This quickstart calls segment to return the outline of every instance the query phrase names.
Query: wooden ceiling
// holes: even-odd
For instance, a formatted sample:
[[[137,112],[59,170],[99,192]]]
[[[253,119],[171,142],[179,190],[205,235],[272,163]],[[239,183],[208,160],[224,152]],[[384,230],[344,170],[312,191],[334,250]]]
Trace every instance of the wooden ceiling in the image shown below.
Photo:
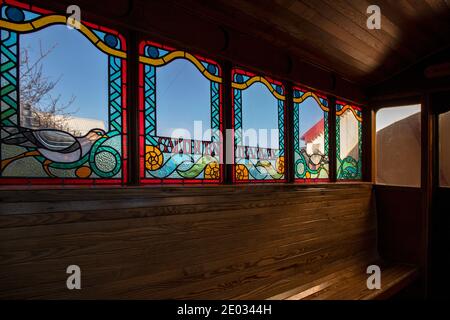
[[[195,14],[201,15],[224,25],[263,39],[283,48],[307,61],[332,71],[349,80],[368,86],[389,78],[428,55],[439,51],[450,45],[450,0],[278,0],[172,0],[175,4]],[[368,15],[366,11],[368,6],[375,4],[381,7],[381,30],[369,30],[366,25]]]

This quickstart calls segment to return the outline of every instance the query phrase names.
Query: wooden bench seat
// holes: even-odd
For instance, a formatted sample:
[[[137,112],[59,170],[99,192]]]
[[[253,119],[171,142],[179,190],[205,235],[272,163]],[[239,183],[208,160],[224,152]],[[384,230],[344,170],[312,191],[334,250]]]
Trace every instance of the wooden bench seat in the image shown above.
[[[194,187],[182,186],[146,188],[101,188],[34,190],[0,190],[0,298],[41,299],[229,299],[306,298],[366,298],[372,295],[364,291],[366,266],[377,259],[377,231],[372,185],[365,182],[329,185],[257,185]],[[82,274],[82,290],[67,290],[67,267],[73,264],[80,266]],[[387,286],[402,280],[407,275],[395,267],[387,270],[382,279]],[[360,274],[349,272],[360,267]]]
[[[368,290],[366,283],[368,276],[363,266],[352,266],[342,270],[337,271],[303,285],[293,288],[292,289],[268,298],[268,300],[360,300],[385,299],[390,297],[397,293],[410,284],[417,278],[418,272],[417,267],[403,264],[392,264],[388,265],[377,262],[375,264],[380,265],[382,274],[381,279],[381,289]]]

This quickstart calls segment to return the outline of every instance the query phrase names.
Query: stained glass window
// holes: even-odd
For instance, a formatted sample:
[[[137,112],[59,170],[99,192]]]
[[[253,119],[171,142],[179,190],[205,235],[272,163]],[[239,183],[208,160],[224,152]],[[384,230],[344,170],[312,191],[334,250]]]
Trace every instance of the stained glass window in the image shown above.
[[[347,180],[362,179],[362,113],[361,108],[343,102],[337,101],[336,104],[336,138],[337,164],[337,180]]]
[[[283,86],[280,82],[235,68],[232,73],[233,105],[234,143],[234,170],[233,181],[238,182],[281,181],[285,181],[284,143],[285,139],[284,127],[285,119],[285,95]]]
[[[0,183],[13,184],[113,184],[126,182],[126,147],[125,66],[126,51],[124,38],[115,31],[83,21],[80,29],[68,28],[66,15],[60,15],[15,1],[3,1],[0,8],[1,14],[0,26],[1,38],[1,160]]]
[[[222,80],[220,67],[216,62],[203,57],[148,41],[140,44],[140,163],[141,183],[218,183],[222,181],[222,122],[221,117],[222,109],[221,92]]]
[[[295,175],[296,181],[310,182],[315,181],[328,181],[329,175],[329,164],[328,123],[328,116],[329,112],[328,101],[326,97],[315,93],[305,89],[294,87],[293,93],[294,105],[294,110],[293,114],[294,120],[294,147]]]

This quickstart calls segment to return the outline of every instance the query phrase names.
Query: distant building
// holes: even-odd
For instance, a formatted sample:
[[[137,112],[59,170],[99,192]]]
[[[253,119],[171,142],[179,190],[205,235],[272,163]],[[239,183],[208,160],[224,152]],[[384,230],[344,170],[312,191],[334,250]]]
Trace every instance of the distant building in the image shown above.
[[[22,107],[21,125],[28,128],[35,129],[39,129],[50,128],[65,131],[75,136],[82,136],[89,132],[90,130],[98,128],[106,131],[106,127],[104,121],[97,119],[77,117],[69,115],[55,115],[50,113],[27,110],[26,108]]]
[[[339,137],[339,145],[340,149],[339,151],[340,159],[344,159],[349,156],[354,159],[359,160],[359,145],[358,147],[359,139],[359,123],[352,112],[353,111],[348,110],[339,117],[340,128]]]
[[[65,119],[64,119],[66,127],[70,130],[74,132],[76,132],[75,131],[80,133],[80,135],[84,135],[90,131],[90,130],[98,128],[103,130],[106,131],[104,121],[96,119],[76,117],[71,116]]]
[[[306,153],[309,155],[318,154],[324,155],[324,148],[324,118],[322,118],[306,132],[302,135],[300,139],[305,142]]]
[[[358,121],[350,110],[344,113],[340,118],[340,151],[340,158],[344,159],[349,156],[355,159],[359,159],[359,152],[358,143],[359,139],[358,132]],[[309,156],[313,163],[318,163],[319,158],[314,156],[325,154],[325,141],[324,118],[322,118],[299,138],[304,141],[306,154]]]

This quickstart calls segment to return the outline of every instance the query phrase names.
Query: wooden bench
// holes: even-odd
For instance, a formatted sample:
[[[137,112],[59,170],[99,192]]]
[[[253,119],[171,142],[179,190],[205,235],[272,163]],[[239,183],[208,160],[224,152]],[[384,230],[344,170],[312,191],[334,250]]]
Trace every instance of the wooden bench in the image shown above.
[[[195,187],[97,188],[41,190],[0,190],[0,298],[84,299],[111,298],[172,299],[299,299],[304,298],[327,299],[333,298],[352,299],[364,299],[391,295],[412,280],[416,273],[416,268],[399,265],[388,265],[382,268],[382,290],[368,291],[365,287],[367,276],[366,267],[379,259],[376,246],[376,218],[371,184],[356,183],[327,185],[271,185]],[[73,264],[80,266],[82,273],[82,290],[67,290],[66,285],[66,267]]]
[[[359,300],[382,299],[389,298],[394,295],[413,282],[418,277],[418,269],[414,266],[403,264],[388,264],[378,261],[373,263],[381,266],[381,288],[368,290],[366,282],[369,275],[366,272],[366,265],[357,266],[353,266],[337,271],[308,283],[289,290],[269,298],[269,300]]]

